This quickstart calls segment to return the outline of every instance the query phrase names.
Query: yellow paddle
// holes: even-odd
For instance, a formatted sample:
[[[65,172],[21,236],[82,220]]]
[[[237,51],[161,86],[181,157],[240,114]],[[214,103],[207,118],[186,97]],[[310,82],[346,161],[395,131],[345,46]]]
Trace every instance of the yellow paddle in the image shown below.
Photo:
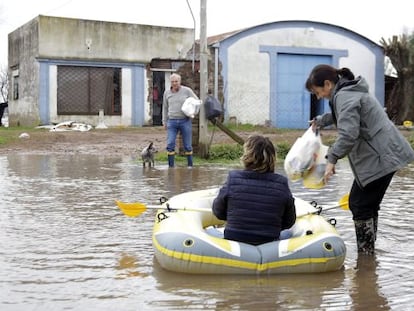
[[[138,216],[144,212],[148,209],[159,209],[182,210],[192,211],[207,212],[211,212],[211,209],[202,208],[198,207],[189,207],[183,206],[171,208],[164,204],[162,205],[146,205],[143,203],[138,202],[128,203],[123,202],[119,201],[115,201],[117,205],[125,215],[130,217],[134,217]]]
[[[349,210],[349,193],[348,193],[343,196],[342,196],[338,202],[338,205],[324,208],[321,209],[321,211],[325,211],[333,209],[340,207],[345,210]]]
[[[116,201],[117,206],[118,206],[125,215],[131,217],[135,217],[141,214],[147,210],[147,208],[145,204],[137,202],[133,203],[127,203],[119,201]]]
[[[345,210],[349,210],[349,193],[345,194],[339,201],[338,204],[341,208]]]
[[[133,217],[137,217],[148,209],[160,209],[164,208],[176,210],[183,210],[205,212],[211,212],[211,209],[192,207],[187,207],[183,206],[171,208],[164,204],[162,205],[146,205],[143,203],[138,202],[128,203],[123,202],[119,201],[115,201],[117,205],[126,216]],[[340,207],[345,210],[349,210],[349,203],[348,205],[349,198],[349,194],[346,194],[339,200],[338,205],[330,207],[324,208],[311,213],[312,214]]]

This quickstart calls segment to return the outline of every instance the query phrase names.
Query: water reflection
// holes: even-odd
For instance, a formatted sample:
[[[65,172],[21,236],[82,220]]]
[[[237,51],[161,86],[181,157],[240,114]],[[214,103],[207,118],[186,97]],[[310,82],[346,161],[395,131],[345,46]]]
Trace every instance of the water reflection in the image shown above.
[[[154,275],[158,283],[157,288],[169,294],[175,294],[174,300],[169,295],[153,302],[153,307],[163,307],[172,305],[181,306],[189,306],[192,300],[196,297],[205,303],[198,309],[211,310],[277,310],[281,309],[302,310],[315,310],[324,305],[329,306],[328,297],[334,297],[332,301],[338,298],[340,288],[344,278],[344,271],[314,275],[286,275],[254,276],[232,275],[228,276],[216,275],[184,275],[165,271],[154,261]],[[344,302],[339,300],[335,304],[344,306]]]
[[[357,260],[355,270],[353,274],[350,278],[350,294],[352,301],[355,310],[390,310],[386,297],[382,294],[380,285],[379,285],[377,272],[378,260],[375,255],[374,257],[360,254]]]
[[[151,238],[155,210],[149,210],[135,219],[126,217],[115,206],[114,200],[139,201],[148,204],[156,204],[162,196],[170,197],[180,192],[216,187],[225,181],[229,168],[212,166],[169,169],[163,165],[144,169],[130,158],[76,155],[25,155],[0,156],[0,198],[0,309],[5,310],[51,309],[56,310],[242,310],[361,310],[409,310],[414,302],[414,248],[411,234],[414,211],[411,206],[414,187],[414,166],[410,166],[396,175],[384,199],[380,213],[376,257],[363,259],[357,256],[354,230],[350,212],[339,208],[325,212],[325,217],[337,219],[337,229],[344,238],[347,248],[344,270],[325,274],[258,277],[246,276],[200,276],[177,274],[162,270],[154,259]],[[299,182],[291,184],[292,192],[297,196],[308,201],[315,200],[323,206],[335,205],[340,197],[349,191],[352,176],[346,162],[341,162],[337,171],[338,175],[324,190],[305,190]]]

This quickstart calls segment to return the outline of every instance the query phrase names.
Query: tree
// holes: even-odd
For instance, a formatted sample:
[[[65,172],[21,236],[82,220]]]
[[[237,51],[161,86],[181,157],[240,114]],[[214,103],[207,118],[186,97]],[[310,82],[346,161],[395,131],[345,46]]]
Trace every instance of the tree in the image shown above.
[[[8,100],[9,81],[8,77],[7,68],[3,67],[1,67],[0,70],[0,102],[3,103],[7,102]]]
[[[387,41],[383,37],[380,42],[384,49],[385,53],[390,59],[397,72],[398,77],[385,105],[390,119],[394,121],[394,123],[399,124],[406,120],[414,120],[414,33],[410,35],[404,34],[399,36],[394,36]]]

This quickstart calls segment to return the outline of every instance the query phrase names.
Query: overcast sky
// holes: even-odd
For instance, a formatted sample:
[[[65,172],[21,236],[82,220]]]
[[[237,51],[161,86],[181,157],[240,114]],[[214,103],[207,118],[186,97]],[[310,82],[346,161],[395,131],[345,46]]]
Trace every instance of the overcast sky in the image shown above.
[[[336,1],[314,0],[207,0],[207,35],[213,35],[275,21],[288,20],[308,20],[329,23],[350,29],[378,43],[382,37],[388,39],[395,35],[413,32],[414,26],[412,0],[395,0],[391,1],[379,0],[375,1],[359,0]],[[190,4],[196,23],[196,36],[199,38],[200,0],[154,0],[0,0],[0,65],[7,64],[7,34],[39,15],[45,15],[97,20],[144,24],[179,27],[194,28],[194,21],[187,2]]]

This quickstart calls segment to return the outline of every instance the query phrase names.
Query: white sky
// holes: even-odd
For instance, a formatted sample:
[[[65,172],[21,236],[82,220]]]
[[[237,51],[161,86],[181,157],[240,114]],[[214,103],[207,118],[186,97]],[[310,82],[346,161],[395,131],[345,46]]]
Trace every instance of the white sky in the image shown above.
[[[399,35],[403,33],[411,33],[414,29],[413,4],[412,0],[378,0],[374,1],[364,0],[349,0],[343,1],[329,0],[207,0],[207,32],[208,36],[271,22],[285,20],[308,20],[328,23],[344,27],[360,34],[379,44],[381,37],[388,39],[395,35]],[[186,0],[0,0],[0,65],[7,65],[7,34],[39,15],[45,15],[130,23],[193,28],[194,22]],[[188,0],[196,21],[196,36],[199,38],[200,0]]]

